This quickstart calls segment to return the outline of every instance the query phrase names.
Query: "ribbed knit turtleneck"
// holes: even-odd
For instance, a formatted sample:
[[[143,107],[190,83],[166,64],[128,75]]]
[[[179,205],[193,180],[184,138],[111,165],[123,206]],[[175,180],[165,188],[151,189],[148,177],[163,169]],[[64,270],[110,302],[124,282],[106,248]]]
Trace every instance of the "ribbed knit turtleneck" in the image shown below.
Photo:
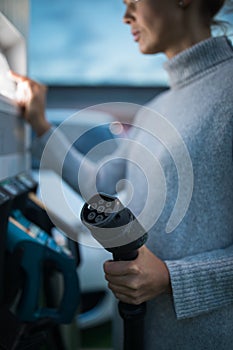
[[[164,63],[164,67],[167,72],[169,76],[169,81],[171,88],[175,87],[179,87],[187,83],[204,72],[209,69],[214,69],[215,66],[224,61],[232,57],[233,52],[232,47],[229,40],[225,35],[220,37],[212,37],[205,40],[178,54],[169,60]]]

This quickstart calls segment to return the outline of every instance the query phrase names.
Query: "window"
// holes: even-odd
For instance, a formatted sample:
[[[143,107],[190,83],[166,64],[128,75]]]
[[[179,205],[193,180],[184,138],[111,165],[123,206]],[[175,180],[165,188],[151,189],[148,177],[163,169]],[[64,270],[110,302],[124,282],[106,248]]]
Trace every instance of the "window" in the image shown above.
[[[125,8],[122,0],[68,0],[51,1],[43,0],[31,0],[31,19],[29,49],[29,75],[47,84],[74,85],[130,85],[135,86],[162,85],[166,84],[166,74],[162,69],[162,64],[165,59],[162,55],[143,55],[139,52],[137,44],[132,39],[129,26],[125,25],[122,20]]]
[[[167,78],[166,73],[162,67],[163,63],[166,59],[164,55],[144,55],[139,52],[138,44],[133,41],[130,32],[130,27],[124,24],[122,20],[125,9],[122,0],[56,0],[31,0],[31,11],[30,18],[28,68],[29,76],[50,86],[48,101],[49,108],[65,108],[69,106],[81,108],[93,104],[112,101],[124,101],[144,104],[167,86]],[[232,14],[219,16],[222,19],[226,19],[233,23]]]

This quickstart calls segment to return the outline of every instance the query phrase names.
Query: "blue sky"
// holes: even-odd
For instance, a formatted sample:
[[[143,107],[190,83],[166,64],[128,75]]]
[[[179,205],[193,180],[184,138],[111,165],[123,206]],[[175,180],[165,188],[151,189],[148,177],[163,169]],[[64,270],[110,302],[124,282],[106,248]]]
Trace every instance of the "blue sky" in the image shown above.
[[[166,74],[161,67],[166,58],[162,55],[142,55],[139,50],[130,33],[130,28],[122,22],[124,7],[122,0],[31,0],[31,15],[29,49],[29,73],[31,77],[45,83],[86,85],[111,84],[149,85],[166,84]]]

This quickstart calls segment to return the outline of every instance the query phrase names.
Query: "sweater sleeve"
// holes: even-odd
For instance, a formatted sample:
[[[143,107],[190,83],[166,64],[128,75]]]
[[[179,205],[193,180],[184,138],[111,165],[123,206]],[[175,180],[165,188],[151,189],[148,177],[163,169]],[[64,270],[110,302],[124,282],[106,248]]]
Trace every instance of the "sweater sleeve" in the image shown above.
[[[202,253],[194,256],[184,258],[180,260],[169,261],[165,261],[170,274],[173,296],[175,310],[178,319],[191,318],[203,313],[212,311],[220,307],[226,306],[233,302],[233,246],[230,247],[209,252]]]
[[[124,177],[125,171],[125,160],[117,153],[106,158],[97,163],[90,160],[80,152],[76,150],[62,132],[53,127],[40,137],[34,140],[32,146],[32,153],[36,158],[41,159],[40,167],[50,169],[54,171],[58,174],[74,189],[79,193],[90,193],[90,182],[91,184],[91,188],[97,188],[98,191],[105,191],[108,193],[115,193],[117,182]],[[80,187],[79,183],[82,183],[82,190]]]

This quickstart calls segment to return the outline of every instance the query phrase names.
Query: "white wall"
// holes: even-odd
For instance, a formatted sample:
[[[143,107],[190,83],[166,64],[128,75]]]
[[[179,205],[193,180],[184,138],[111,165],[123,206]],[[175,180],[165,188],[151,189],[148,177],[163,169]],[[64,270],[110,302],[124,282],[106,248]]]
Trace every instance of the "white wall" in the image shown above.
[[[30,131],[28,126],[24,123],[20,117],[20,110],[17,106],[14,100],[14,84],[8,80],[7,73],[7,63],[14,70],[19,73],[23,74],[27,74],[27,51],[26,47],[27,39],[28,9],[28,0],[0,0],[0,52],[1,56],[0,65],[0,150],[0,180],[13,176],[23,171],[30,169]],[[8,62],[4,64],[4,59]]]
[[[26,39],[27,38],[28,28],[28,23],[29,23],[28,19],[29,11],[29,0],[0,0],[0,12],[2,12],[15,26],[23,35]]]

